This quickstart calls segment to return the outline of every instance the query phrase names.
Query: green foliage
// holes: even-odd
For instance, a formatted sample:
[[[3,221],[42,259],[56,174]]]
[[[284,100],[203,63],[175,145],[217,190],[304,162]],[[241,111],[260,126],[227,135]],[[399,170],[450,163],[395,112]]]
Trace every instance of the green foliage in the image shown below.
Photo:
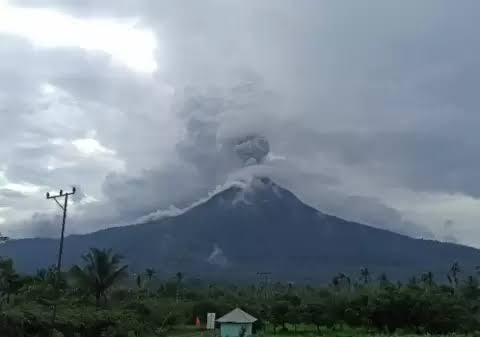
[[[147,268],[145,271],[145,273],[149,281],[151,281],[155,275],[156,273],[155,269],[151,268]]]
[[[63,337],[133,337],[170,336],[173,326],[192,325],[198,316],[204,324],[208,312],[216,312],[218,317],[239,306],[259,319],[253,326],[258,335],[269,325],[277,333],[286,335],[311,334],[329,336],[365,336],[381,333],[425,333],[440,334],[473,332],[480,330],[480,283],[475,276],[461,277],[460,266],[454,263],[447,273],[452,281],[448,284],[436,283],[432,273],[427,272],[413,278],[406,284],[392,283],[383,272],[375,279],[366,267],[361,270],[358,282],[352,282],[348,275],[341,273],[337,274],[330,285],[314,287],[277,282],[269,285],[264,285],[267,289],[253,285],[208,284],[199,280],[191,281],[180,272],[165,281],[157,280],[153,288],[154,269],[149,269],[128,278],[121,257],[108,250],[92,250],[84,257],[85,265],[72,268],[68,280],[64,274],[60,275],[60,298],[55,298],[55,270],[51,268],[39,271],[35,276],[23,276],[16,273],[12,259],[0,259],[0,292],[2,303],[0,314],[0,336],[49,336],[52,329]],[[58,300],[57,318],[52,326],[51,311],[54,300]],[[99,306],[100,299],[104,299],[104,305]]]
[[[0,292],[3,301],[10,302],[11,295],[17,292],[21,285],[20,280],[20,276],[15,272],[13,260],[9,259],[1,258],[0,261]]]
[[[74,282],[78,288],[89,292],[95,296],[97,308],[100,304],[100,299],[103,298],[106,304],[107,298],[107,292],[114,284],[127,275],[127,265],[121,265],[121,255],[113,254],[111,250],[101,250],[93,248],[89,253],[83,256],[83,259],[85,263],[84,267],[77,266],[72,267],[70,273]]]
[[[281,325],[283,329],[285,329],[285,325],[287,322],[288,314],[290,309],[289,306],[288,302],[284,301],[274,303],[271,308],[271,314],[270,316],[272,324],[273,322],[274,327],[279,326]]]

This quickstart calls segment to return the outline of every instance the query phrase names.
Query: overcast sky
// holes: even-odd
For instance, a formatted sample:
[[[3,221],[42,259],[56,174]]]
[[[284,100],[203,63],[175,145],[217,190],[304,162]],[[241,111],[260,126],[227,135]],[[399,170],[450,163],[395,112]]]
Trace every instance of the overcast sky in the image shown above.
[[[479,93],[480,46],[478,42],[480,3],[476,0],[453,1],[431,0],[374,1],[250,0],[122,0],[0,0],[0,231],[14,237],[58,235],[58,207],[44,197],[45,192],[78,185],[79,191],[71,205],[68,233],[80,233],[131,222],[150,213],[187,207],[230,181],[253,174],[266,174],[321,211],[414,236],[462,243],[480,247],[480,134]]]

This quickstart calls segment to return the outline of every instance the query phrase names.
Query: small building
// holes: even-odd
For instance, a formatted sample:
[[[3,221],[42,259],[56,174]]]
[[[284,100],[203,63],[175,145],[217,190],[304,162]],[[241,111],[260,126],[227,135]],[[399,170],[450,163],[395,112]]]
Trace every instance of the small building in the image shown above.
[[[252,329],[253,323],[257,321],[257,319],[239,308],[237,308],[217,320],[220,325],[220,337],[241,337],[244,330],[243,336],[247,337],[252,335]]]

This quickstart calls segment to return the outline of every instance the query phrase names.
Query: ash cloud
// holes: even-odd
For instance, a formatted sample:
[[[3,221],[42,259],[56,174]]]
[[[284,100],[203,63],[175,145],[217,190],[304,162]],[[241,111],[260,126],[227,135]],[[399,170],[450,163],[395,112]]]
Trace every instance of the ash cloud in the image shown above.
[[[232,88],[207,90],[189,88],[177,96],[172,108],[184,126],[180,140],[176,145],[170,161],[158,168],[145,169],[134,175],[122,173],[111,173],[106,176],[101,189],[106,200],[90,205],[80,205],[70,218],[69,233],[85,232],[111,226],[152,221],[167,216],[175,216],[200,203],[213,193],[222,191],[222,187],[240,181],[247,181],[254,176],[269,176],[301,196],[307,195],[303,200],[322,211],[357,221],[415,236],[432,237],[431,233],[421,226],[403,220],[401,214],[394,209],[383,205],[380,200],[344,195],[331,189],[340,183],[333,175],[317,172],[313,174],[297,162],[297,157],[293,156],[272,159],[270,142],[267,137],[259,133],[259,126],[254,127],[255,131],[250,131],[249,126],[254,124],[254,119],[240,127],[231,124],[231,114],[245,99],[246,89],[259,92],[250,92],[248,96],[250,107],[259,103],[251,99],[262,97],[262,86],[249,83],[239,92],[236,86]],[[31,221],[31,226],[23,226],[23,231],[35,236],[55,236],[55,217],[50,214],[35,214]],[[304,184],[312,179],[316,182],[318,190]],[[82,193],[78,203],[86,196]]]
[[[478,150],[478,83],[479,55],[476,14],[480,9],[480,3],[471,0],[460,4],[434,0],[396,3],[374,0],[360,2],[284,1],[202,1],[183,6],[174,1],[114,1],[14,0],[8,4],[56,9],[78,18],[108,18],[115,20],[138,18],[139,25],[152,30],[162,47],[156,56],[163,70],[146,77],[111,66],[108,56],[74,48],[38,48],[24,38],[0,35],[0,130],[2,137],[0,168],[10,183],[38,185],[42,198],[28,193],[28,198],[0,197],[7,223],[23,222],[37,212],[55,213],[54,207],[46,206],[42,193],[78,183],[86,193],[99,201],[73,207],[71,231],[82,232],[127,222],[156,210],[188,207],[234,175],[269,174],[319,210],[418,236],[429,231],[438,237],[443,237],[442,219],[454,217],[457,241],[478,244],[471,232],[480,233],[469,219],[478,218],[478,207],[465,207],[465,203],[477,203],[480,195]],[[421,226],[414,219],[424,202],[408,203],[422,193],[441,202],[446,195],[453,195],[450,205],[460,217],[449,215],[446,207],[423,217]],[[86,156],[71,146],[71,140],[91,136],[116,154]],[[37,215],[19,235],[29,235],[46,226]],[[41,89],[46,82],[58,89],[47,98]],[[50,142],[57,137],[63,142]]]
[[[265,137],[258,135],[250,135],[238,138],[232,141],[234,150],[244,164],[248,166],[263,163],[270,151],[270,145],[268,141]]]
[[[185,91],[177,100],[173,108],[183,121],[185,126],[182,139],[176,144],[172,162],[164,165],[159,169],[143,170],[139,175],[133,176],[122,174],[111,174],[107,176],[103,186],[103,192],[113,204],[115,208],[122,212],[130,218],[141,216],[159,209],[167,209],[184,208],[203,198],[217,186],[222,185],[226,182],[229,175],[245,166],[261,164],[269,153],[269,142],[265,137],[259,135],[237,136],[233,134],[243,132],[236,130],[228,135],[221,129],[226,118],[225,114],[229,107],[237,103],[238,99],[234,91],[226,90],[230,95],[226,97],[216,94],[203,94],[191,89]],[[132,195],[138,196],[132,199]]]

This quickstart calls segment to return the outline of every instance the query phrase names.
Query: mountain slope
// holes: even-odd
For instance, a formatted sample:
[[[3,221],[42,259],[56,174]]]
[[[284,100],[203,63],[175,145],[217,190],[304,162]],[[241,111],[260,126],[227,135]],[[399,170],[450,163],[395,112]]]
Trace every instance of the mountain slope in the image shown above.
[[[253,279],[257,271],[266,270],[273,272],[278,279],[291,280],[315,279],[326,280],[338,272],[357,273],[361,266],[367,266],[373,271],[386,272],[393,278],[404,278],[418,272],[429,270],[444,274],[452,262],[457,260],[468,269],[480,263],[480,251],[469,247],[426,240],[420,240],[330,216],[304,204],[290,192],[280,187],[266,178],[256,178],[247,187],[233,186],[215,195],[208,200],[178,216],[166,218],[144,224],[113,228],[85,235],[68,236],[65,241],[65,265],[79,262],[80,256],[91,247],[108,247],[125,256],[132,269],[141,270],[147,267],[153,267],[168,275],[181,270],[191,276],[218,278]],[[58,244],[57,240],[45,239],[25,239],[6,243],[0,247],[0,255],[7,255],[14,258],[20,270],[30,272],[54,262]]]

